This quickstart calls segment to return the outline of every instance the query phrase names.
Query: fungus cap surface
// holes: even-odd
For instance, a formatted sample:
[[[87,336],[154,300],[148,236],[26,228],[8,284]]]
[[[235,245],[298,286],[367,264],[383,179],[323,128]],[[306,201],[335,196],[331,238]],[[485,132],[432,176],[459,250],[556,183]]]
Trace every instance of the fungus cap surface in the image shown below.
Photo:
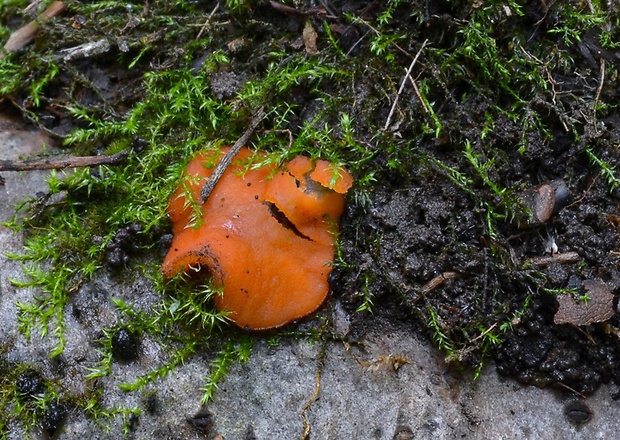
[[[337,222],[344,209],[344,194],[326,187],[324,181],[313,180],[312,173],[320,165],[322,171],[327,165],[299,156],[290,162],[295,170],[278,169],[273,165],[252,169],[245,166],[252,155],[250,150],[243,148],[221,178],[208,200],[201,205],[200,193],[216,162],[227,151],[201,153],[187,166],[183,181],[170,199],[168,213],[173,225],[173,241],[162,265],[162,273],[166,279],[182,272],[195,272],[207,267],[217,285],[223,286],[223,293],[215,298],[216,308],[229,312],[229,316],[239,327],[259,330],[278,327],[308,315],[320,307],[329,292],[327,279],[334,254],[334,235]],[[350,186],[351,176],[340,168],[339,173],[346,176],[344,184],[337,175],[333,187],[345,192]]]

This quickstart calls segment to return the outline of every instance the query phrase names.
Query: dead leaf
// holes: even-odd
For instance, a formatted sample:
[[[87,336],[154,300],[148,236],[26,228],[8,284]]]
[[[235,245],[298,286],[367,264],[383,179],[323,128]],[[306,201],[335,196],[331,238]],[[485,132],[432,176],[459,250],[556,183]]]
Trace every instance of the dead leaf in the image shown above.
[[[310,19],[306,19],[303,31],[303,39],[306,51],[310,55],[317,55],[319,52],[317,46],[317,41],[318,35],[316,31],[315,31],[313,27]]]
[[[589,298],[586,302],[582,300],[578,300],[567,294],[563,295],[557,297],[559,308],[554,317],[554,324],[570,324],[578,326],[582,326],[605,321],[612,317],[614,313],[613,302],[614,296],[604,282],[600,280],[585,280],[583,285]]]

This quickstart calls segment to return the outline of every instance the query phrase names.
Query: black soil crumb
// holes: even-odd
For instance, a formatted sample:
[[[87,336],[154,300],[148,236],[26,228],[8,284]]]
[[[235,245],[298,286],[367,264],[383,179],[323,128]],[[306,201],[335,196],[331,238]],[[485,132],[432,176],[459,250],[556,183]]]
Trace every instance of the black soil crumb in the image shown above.
[[[141,224],[135,223],[118,230],[113,239],[107,243],[106,248],[105,261],[109,268],[113,269],[117,269],[125,266],[129,263],[131,256],[136,254],[139,249],[138,242],[140,233],[142,229]]]
[[[28,398],[33,398],[44,393],[45,389],[44,381],[39,372],[30,369],[21,373],[16,380],[16,391],[18,394]]]
[[[114,359],[122,363],[128,363],[138,359],[140,344],[138,337],[127,329],[121,328],[112,336],[112,352]]]
[[[214,424],[214,419],[212,414],[202,408],[192,417],[187,419],[187,421],[195,430],[204,435],[208,435],[210,434]]]

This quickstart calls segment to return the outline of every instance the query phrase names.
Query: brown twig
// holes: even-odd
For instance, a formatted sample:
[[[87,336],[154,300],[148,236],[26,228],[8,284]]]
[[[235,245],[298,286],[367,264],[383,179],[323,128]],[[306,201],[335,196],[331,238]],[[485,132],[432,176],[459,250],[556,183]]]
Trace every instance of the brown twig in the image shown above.
[[[321,388],[321,377],[323,372],[327,342],[325,339],[319,349],[319,352],[317,358],[317,369],[315,373],[315,388],[312,394],[302,408],[301,412],[304,428],[301,438],[302,440],[306,440],[310,437],[311,425],[308,419],[307,414],[308,409],[315,403],[319,396]]]
[[[113,155],[91,156],[52,158],[45,158],[22,160],[0,160],[0,171],[27,171],[72,168],[87,167],[102,165],[115,165],[124,161],[130,153],[131,149],[127,149]]]
[[[11,34],[8,40],[4,46],[4,50],[8,52],[14,52],[23,48],[32,42],[39,29],[41,22],[61,14],[66,10],[67,5],[60,1],[54,1],[46,10],[41,13],[37,19],[30,22]],[[0,52],[0,59],[5,55]]]
[[[595,98],[595,104],[594,109],[596,109],[598,105],[603,87],[604,86],[605,78],[606,63],[604,59],[600,59],[600,63],[599,67],[600,71],[599,78],[599,83],[596,91]]]
[[[218,2],[214,8],[208,16],[195,39],[195,40],[199,40],[209,24],[211,20],[219,8],[220,6],[220,2]]]
[[[559,385],[574,393],[579,396],[583,399],[586,399],[586,396],[573,388],[561,382],[557,382],[558,384]]]
[[[384,126],[384,130],[388,129],[391,122],[391,119],[397,105],[399,97],[404,89],[405,83],[410,75],[412,70],[423,50],[428,42],[428,38],[423,42],[421,47],[414,57],[401,82],[400,86],[389,113],[386,122]]]
[[[579,261],[580,258],[578,252],[567,252],[565,253],[559,253],[554,255],[528,258],[525,262],[532,265],[540,267],[544,267],[554,263],[573,263]]]
[[[411,75],[408,75],[408,79],[409,79],[411,83],[415,93],[419,100],[425,113],[427,114],[431,114],[431,111],[428,106],[424,99],[423,99],[421,94],[414,79]]]
[[[358,21],[366,26],[378,36],[382,35],[380,31],[374,27],[369,23],[363,19],[359,18],[356,18],[356,21]],[[411,54],[394,42],[391,43],[392,47],[393,46],[402,53],[409,58],[413,58]]]
[[[201,194],[202,203],[204,204],[208,199],[220,179],[234,158],[246,143],[264,116],[265,112],[262,106],[251,119],[247,129],[239,139],[235,143],[229,152],[224,155],[216,167],[211,176],[202,189]]]
[[[288,143],[287,148],[289,151],[292,146],[293,142],[293,135],[290,129],[273,129],[271,130],[259,130],[259,132],[264,132],[281,133],[286,134],[288,137]]]
[[[496,321],[494,324],[493,324],[482,333],[476,337],[470,340],[470,343],[472,343],[482,338],[492,331],[492,330],[496,328],[498,324]]]
[[[461,274],[457,272],[450,271],[446,271],[433,278],[421,287],[421,293],[420,297],[424,296],[436,289],[440,286],[446,281],[450,279],[455,279],[461,276]]]
[[[271,0],[269,3],[272,8],[277,11],[284,14],[293,15],[302,17],[306,17],[320,15],[324,16],[327,18],[339,18],[332,15],[326,16],[328,11],[324,6],[320,7],[311,8],[306,11],[302,11],[294,7],[290,6]]]

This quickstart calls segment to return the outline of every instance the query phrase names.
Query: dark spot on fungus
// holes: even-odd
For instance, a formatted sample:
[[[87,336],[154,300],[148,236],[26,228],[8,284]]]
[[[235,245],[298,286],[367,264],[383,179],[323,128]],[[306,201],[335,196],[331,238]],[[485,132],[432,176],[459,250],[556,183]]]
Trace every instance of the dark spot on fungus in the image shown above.
[[[132,362],[138,358],[139,346],[139,340],[134,334],[125,328],[121,328],[112,336],[112,354],[115,360],[124,363]]]
[[[297,228],[275,204],[270,202],[264,202],[268,208],[270,213],[281,225],[290,230],[298,236],[303,239],[310,240],[310,238],[301,233]]]
[[[185,180],[169,200],[168,213],[173,225],[173,245],[176,250],[168,253],[162,265],[162,272],[166,279],[200,266],[208,267],[218,285],[224,285],[223,294],[215,297],[217,309],[229,312],[229,316],[239,327],[257,330],[279,327],[312,313],[324,302],[329,290],[326,267],[333,261],[335,228],[344,208],[344,195],[352,184],[352,178],[347,172],[324,161],[313,161],[306,157],[298,156],[286,165],[288,172],[274,173],[276,166],[270,165],[248,170],[246,161],[254,156],[249,149],[243,148],[218,182],[210,198],[201,206],[202,220],[200,227],[187,227],[193,223],[193,209],[186,199],[189,193],[194,202],[201,203],[200,190],[213,172],[203,164],[214,163],[223,152],[206,152],[198,155],[186,168]],[[213,201],[225,198],[227,203],[215,207]],[[252,193],[248,188],[248,180],[252,181]],[[205,249],[209,250],[208,256],[202,256]]]

